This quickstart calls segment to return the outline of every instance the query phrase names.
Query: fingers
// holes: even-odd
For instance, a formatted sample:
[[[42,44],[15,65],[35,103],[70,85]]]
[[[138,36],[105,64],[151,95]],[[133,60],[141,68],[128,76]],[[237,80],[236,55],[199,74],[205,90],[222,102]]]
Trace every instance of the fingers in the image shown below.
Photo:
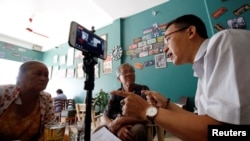
[[[120,128],[120,129],[117,134],[119,138],[123,141],[133,141],[133,136],[131,132],[128,127],[125,126],[125,127]]]
[[[127,92],[117,90],[109,92],[114,95],[125,97],[129,96],[131,93],[132,92]]]

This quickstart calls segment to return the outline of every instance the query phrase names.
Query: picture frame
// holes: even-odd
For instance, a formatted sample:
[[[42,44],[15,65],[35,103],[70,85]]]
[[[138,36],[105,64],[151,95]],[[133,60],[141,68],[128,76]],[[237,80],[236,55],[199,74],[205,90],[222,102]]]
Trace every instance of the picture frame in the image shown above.
[[[77,71],[76,76],[76,78],[80,78],[78,79],[83,78],[84,78],[85,74],[82,68],[83,68],[83,63],[79,63],[78,65],[77,63],[76,73]]]
[[[62,55],[61,57],[60,55],[60,65],[64,65],[66,62],[66,55]]]
[[[67,54],[67,66],[72,66],[74,63],[74,48],[69,48]]]
[[[166,57],[165,53],[163,53],[155,55],[155,68],[163,68],[167,67],[166,63],[167,65],[166,61]]]
[[[69,78],[74,78],[75,73],[75,69],[73,68],[68,68],[67,70],[66,77]]]
[[[108,35],[106,34],[102,34],[104,35],[99,36],[106,41],[107,41],[108,37]]]
[[[99,62],[96,62],[98,63],[94,66],[95,70],[95,78],[100,78],[99,69]]]
[[[111,55],[107,55],[107,58],[106,59],[102,61],[102,73],[105,74],[112,73],[112,59]]]
[[[54,55],[53,60],[54,65],[55,64],[58,63],[58,58],[59,56],[58,55]]]

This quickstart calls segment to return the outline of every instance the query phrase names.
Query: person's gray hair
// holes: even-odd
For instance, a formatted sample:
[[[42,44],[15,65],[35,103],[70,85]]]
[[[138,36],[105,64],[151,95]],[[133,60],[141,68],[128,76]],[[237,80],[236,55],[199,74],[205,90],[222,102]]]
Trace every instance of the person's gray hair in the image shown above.
[[[19,70],[17,78],[17,84],[20,80],[20,77],[26,73],[34,64],[44,64],[42,62],[38,61],[28,61],[24,63],[19,67]]]
[[[125,66],[127,66],[131,67],[132,70],[135,71],[133,66],[128,63],[123,63],[125,64],[121,64],[120,67],[119,65],[116,71],[116,73],[117,79],[121,74],[121,68]]]

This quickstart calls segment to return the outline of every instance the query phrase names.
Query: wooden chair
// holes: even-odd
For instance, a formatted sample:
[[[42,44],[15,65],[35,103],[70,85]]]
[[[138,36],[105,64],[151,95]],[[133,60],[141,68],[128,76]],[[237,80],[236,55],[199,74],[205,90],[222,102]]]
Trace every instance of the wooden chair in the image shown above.
[[[75,109],[75,100],[73,99],[67,99],[66,102],[66,108],[69,109]]]
[[[61,122],[61,111],[65,109],[65,100],[62,100],[58,99],[53,101],[55,102],[52,104],[54,104],[55,112],[56,120],[59,122]]]
[[[95,111],[95,106],[92,104],[91,116],[94,127],[95,129],[98,125],[99,127],[100,119],[102,116],[102,114],[98,114],[98,116]]]
[[[73,99],[69,99],[65,100],[65,108],[66,109],[62,110],[61,115],[61,121],[64,122],[68,122],[70,124],[74,123],[76,120],[76,113],[75,104],[75,100]]]
[[[77,103],[76,105],[75,103],[76,111],[77,119],[78,121],[85,120],[86,110],[86,104],[84,103]],[[103,115],[99,114],[101,115],[97,115],[94,109],[94,105],[92,103],[91,114],[91,122],[93,123],[93,127],[95,128],[99,125],[101,116]]]
[[[164,141],[165,135],[165,130],[158,126],[158,125],[150,123],[149,123],[145,126],[147,126],[147,136],[148,140],[146,141],[153,141],[154,139],[154,129],[156,130],[155,134],[156,132],[157,141]]]
[[[75,104],[76,109],[76,113],[77,121],[84,121],[85,117],[86,109],[86,104],[84,103],[79,103]]]

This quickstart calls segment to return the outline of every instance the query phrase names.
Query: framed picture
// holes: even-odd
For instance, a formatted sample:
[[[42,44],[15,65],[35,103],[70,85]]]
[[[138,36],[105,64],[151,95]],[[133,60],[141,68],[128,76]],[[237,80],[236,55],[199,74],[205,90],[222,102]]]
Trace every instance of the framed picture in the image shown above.
[[[52,69],[52,77],[51,75],[52,79],[58,78],[59,70],[59,66],[53,66]]]
[[[69,66],[73,65],[74,61],[74,48],[70,48],[68,49],[67,58],[67,66]]]
[[[166,66],[166,60],[165,53],[160,53],[162,54],[155,55],[155,67],[158,68],[165,68]]]
[[[47,66],[49,73],[48,77],[50,78],[48,79],[51,79],[52,73],[52,66]]]
[[[99,36],[106,41],[107,41],[107,34],[102,34],[104,35]]]
[[[60,65],[64,65],[66,62],[66,55],[62,55],[61,57],[60,55]]]
[[[66,69],[60,69],[58,73],[58,78],[65,78],[66,76]]]
[[[79,78],[84,78],[84,72],[82,68],[83,68],[83,63],[78,63],[80,64],[77,64],[76,72],[77,71],[76,77]]]
[[[107,56],[106,60],[103,60],[103,62],[102,67],[103,65],[102,73],[105,74],[112,73],[112,59],[111,55],[107,55]]]
[[[67,71],[66,77],[69,78],[73,78],[75,73],[75,69],[73,68],[68,68]]]
[[[108,42],[108,35],[106,34],[102,34],[104,35],[99,36],[106,41],[106,47],[108,47],[107,40]]]
[[[53,60],[54,65],[56,63],[58,63],[58,55],[54,55]]]
[[[95,78],[99,78],[99,62],[97,62],[97,63],[94,68],[95,68]]]

